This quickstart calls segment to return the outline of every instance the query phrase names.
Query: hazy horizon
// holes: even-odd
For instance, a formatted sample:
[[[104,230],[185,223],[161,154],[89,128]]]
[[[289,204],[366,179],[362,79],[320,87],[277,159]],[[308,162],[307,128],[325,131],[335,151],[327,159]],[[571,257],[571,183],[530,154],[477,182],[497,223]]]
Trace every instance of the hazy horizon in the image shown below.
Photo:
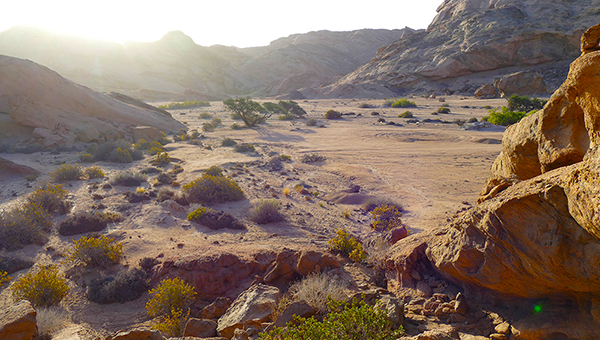
[[[69,0],[59,0],[54,2],[36,1],[14,3],[4,6],[5,12],[11,14],[0,23],[0,33],[16,26],[32,26],[53,32],[121,43],[128,42],[150,42],[159,40],[170,31],[180,31],[192,38],[196,44],[204,46],[221,45],[242,48],[264,46],[275,40],[292,35],[324,30],[333,31],[350,31],[362,29],[400,29],[407,27],[414,29],[426,28],[435,16],[437,8],[444,0],[426,0],[418,2],[404,0],[396,1],[371,1],[366,11],[365,6],[339,1],[319,2],[312,0],[305,1],[302,6],[287,5],[271,0],[263,0],[250,3],[245,1],[234,1],[214,3],[199,3],[191,1],[173,1],[166,5],[162,2],[142,1],[120,1],[108,0],[96,5]]]

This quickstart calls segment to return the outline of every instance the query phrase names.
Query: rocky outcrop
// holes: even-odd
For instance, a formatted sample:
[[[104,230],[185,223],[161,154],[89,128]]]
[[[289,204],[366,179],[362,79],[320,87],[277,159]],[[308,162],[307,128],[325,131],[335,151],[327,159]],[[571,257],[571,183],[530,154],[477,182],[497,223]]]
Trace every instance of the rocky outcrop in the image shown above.
[[[234,300],[231,306],[223,316],[219,318],[217,330],[219,335],[223,337],[229,338],[233,337],[235,329],[247,327],[253,325],[261,329],[261,323],[270,320],[281,294],[278,288],[262,284],[258,284],[251,287]]]
[[[260,252],[248,258],[226,253],[212,256],[190,257],[174,260],[165,260],[154,274],[153,280],[157,282],[166,277],[180,277],[191,284],[198,288],[198,297],[204,300],[212,301],[220,297],[235,298],[241,292],[248,288],[254,281],[275,285],[280,285],[284,286],[293,280],[307,275],[313,272],[319,272],[327,268],[338,268],[339,264],[335,257],[329,254],[311,250],[283,250],[276,252]]]
[[[2,174],[0,178],[9,176],[14,175],[27,175],[29,174],[38,175],[40,172],[28,166],[20,164],[15,163],[9,160],[0,157],[0,171]]]
[[[536,72],[522,71],[505,75],[494,81],[494,85],[499,91],[502,97],[509,97],[512,95],[536,95],[540,94],[544,95],[548,93],[546,85],[543,79],[543,74]]]
[[[446,0],[440,6],[436,17],[425,32],[419,32],[401,39],[378,51],[377,56],[368,63],[345,76],[335,83],[321,88],[313,92],[308,88],[300,92],[329,97],[343,96],[347,97],[361,91],[366,94],[376,94],[371,89],[380,86],[387,90],[378,95],[389,95],[406,92],[428,92],[472,94],[480,85],[492,83],[494,79],[519,71],[541,74],[548,90],[553,91],[560,85],[568,70],[568,64],[578,56],[579,38],[586,28],[597,23],[600,0],[551,1],[523,0]],[[537,93],[545,88],[537,81],[533,84],[538,88],[534,90],[527,88],[520,89],[516,94]]]
[[[29,301],[21,300],[11,306],[0,311],[0,339],[7,340],[32,340],[37,339],[38,334],[36,320],[36,312]]]
[[[33,128],[33,136],[39,139],[44,146],[49,147],[68,145],[78,139],[85,141],[98,141],[101,134],[115,134],[123,138],[131,138],[131,128],[140,125],[148,125],[167,132],[177,131],[185,126],[174,119],[168,113],[122,102],[67,80],[48,68],[26,60],[0,55],[0,111],[8,113],[13,123]]]

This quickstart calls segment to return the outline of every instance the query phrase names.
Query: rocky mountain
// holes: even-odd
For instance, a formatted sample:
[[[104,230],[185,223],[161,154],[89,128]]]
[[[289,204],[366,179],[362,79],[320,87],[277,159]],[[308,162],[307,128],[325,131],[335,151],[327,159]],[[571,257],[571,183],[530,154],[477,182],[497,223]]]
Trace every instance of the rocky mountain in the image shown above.
[[[63,76],[76,82],[102,92],[119,92],[144,100],[221,99],[234,95],[267,96],[285,95],[303,87],[317,87],[334,81],[374,58],[377,49],[413,32],[409,27],[401,30],[361,30],[346,32],[320,31],[294,35],[274,41],[268,46],[241,49],[216,45],[209,47],[199,46],[189,37],[178,31],[170,32],[157,42],[120,44],[104,41],[90,40],[75,36],[61,35],[30,27],[16,27],[0,33],[0,54],[29,59],[57,71]]]
[[[379,50],[376,57],[368,63],[333,84],[317,89],[302,89],[306,96],[351,97],[360,94],[371,96],[389,96],[400,93],[429,92],[471,94],[481,85],[493,83],[494,79],[517,72],[525,72],[524,77],[534,78],[537,85],[533,92],[550,93],[558,87],[567,74],[569,64],[577,57],[579,49],[579,38],[586,29],[600,20],[600,0],[543,1],[539,0],[446,0],[439,6],[437,15],[427,30],[408,35]],[[514,81],[522,81],[522,77],[516,77]]]
[[[149,126],[165,132],[174,132],[186,127],[177,121],[167,112],[130,98],[115,94],[111,96],[97,92],[68,80],[48,68],[27,60],[0,55],[0,123],[0,139],[18,140],[22,141],[32,136],[31,142],[36,141],[46,147],[68,146],[77,140],[87,142],[121,138],[132,139],[136,126]]]

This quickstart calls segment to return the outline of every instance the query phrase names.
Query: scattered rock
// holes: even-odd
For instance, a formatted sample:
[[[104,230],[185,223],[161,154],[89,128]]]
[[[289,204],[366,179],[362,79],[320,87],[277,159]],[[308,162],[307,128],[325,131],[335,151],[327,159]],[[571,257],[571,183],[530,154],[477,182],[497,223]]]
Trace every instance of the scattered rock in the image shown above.
[[[216,328],[217,330],[217,322],[211,320],[192,318],[190,318],[187,322],[184,329],[183,336],[187,336],[198,337],[202,338],[213,337],[217,335]]]
[[[3,308],[0,312],[0,339],[7,340],[32,340],[37,339],[38,334],[36,320],[36,312],[29,301],[21,300],[7,308]]]
[[[262,284],[258,284],[251,287],[235,299],[230,307],[223,316],[219,317],[217,328],[219,335],[228,338],[232,338],[235,328],[242,328],[249,324],[258,324],[260,327],[260,323],[267,320],[272,314],[278,300],[282,296],[278,288]]]

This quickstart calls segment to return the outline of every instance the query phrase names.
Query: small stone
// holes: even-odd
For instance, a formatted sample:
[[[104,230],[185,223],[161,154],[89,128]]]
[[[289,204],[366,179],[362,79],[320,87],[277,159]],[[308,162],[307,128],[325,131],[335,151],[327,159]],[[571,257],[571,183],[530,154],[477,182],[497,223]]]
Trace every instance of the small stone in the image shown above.
[[[510,332],[510,324],[507,322],[505,321],[499,324],[494,328],[497,333],[504,334],[509,334]]]
[[[468,305],[467,304],[466,299],[463,294],[459,292],[456,296],[455,299],[455,304],[454,308],[456,312],[456,313],[463,314],[463,315],[467,313],[468,309]]]
[[[493,333],[495,334],[490,334],[490,339],[497,340],[504,340],[508,339],[507,335],[505,334]]]

